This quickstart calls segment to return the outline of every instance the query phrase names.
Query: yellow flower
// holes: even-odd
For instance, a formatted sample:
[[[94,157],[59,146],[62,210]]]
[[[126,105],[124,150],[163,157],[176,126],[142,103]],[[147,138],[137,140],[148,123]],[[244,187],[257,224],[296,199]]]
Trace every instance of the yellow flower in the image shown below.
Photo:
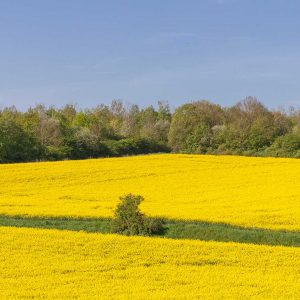
[[[294,159],[264,158],[255,158],[231,156],[176,155],[157,155],[77,161],[54,162],[0,165],[0,214],[40,216],[77,216],[92,217],[111,216],[118,200],[119,196],[129,193],[140,194],[146,199],[140,208],[148,215],[180,219],[201,220],[212,222],[220,222],[249,227],[257,227],[277,229],[300,230],[300,160]]]
[[[300,248],[277,247],[230,243],[170,240],[158,238],[130,237],[64,231],[18,228],[0,227],[0,278],[0,299],[30,298],[45,299],[180,299],[246,299],[253,298],[270,299],[275,298],[300,299]]]

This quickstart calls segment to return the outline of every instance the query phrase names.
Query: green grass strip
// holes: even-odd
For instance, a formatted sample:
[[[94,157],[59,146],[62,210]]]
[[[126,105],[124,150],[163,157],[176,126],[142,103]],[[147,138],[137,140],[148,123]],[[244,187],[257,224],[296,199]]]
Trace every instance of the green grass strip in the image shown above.
[[[269,245],[278,245],[296,247],[300,247],[300,232],[286,231],[252,228],[248,228],[226,224],[195,221],[171,220],[165,219],[163,232],[156,237],[162,237],[174,239],[185,239],[211,241],[230,242],[258,244]],[[41,217],[15,216],[0,215],[0,226],[26,227],[33,228],[53,229],[105,233],[111,233],[111,218],[71,218],[63,217],[59,218]]]

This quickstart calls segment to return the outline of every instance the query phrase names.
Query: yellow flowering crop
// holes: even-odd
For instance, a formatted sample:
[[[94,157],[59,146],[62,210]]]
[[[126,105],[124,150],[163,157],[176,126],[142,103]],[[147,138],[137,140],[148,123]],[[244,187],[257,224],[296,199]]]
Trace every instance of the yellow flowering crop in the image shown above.
[[[300,230],[300,160],[294,159],[264,158],[256,158],[228,156],[178,155],[154,155],[133,157],[57,162],[0,165],[0,214],[19,215],[54,216],[83,216],[88,217],[111,216],[120,195],[127,193],[135,193],[144,196],[145,200],[141,208],[146,214],[154,216],[163,216],[171,218],[202,220],[212,222],[221,222],[245,226],[277,229]]]
[[[205,299],[246,299],[253,298],[270,299],[275,298],[300,299],[300,248],[262,246],[230,243],[208,242],[137,237],[128,237],[113,235],[91,234],[79,232],[18,228],[0,227],[0,299],[27,298],[68,299],[72,298],[89,299]]]

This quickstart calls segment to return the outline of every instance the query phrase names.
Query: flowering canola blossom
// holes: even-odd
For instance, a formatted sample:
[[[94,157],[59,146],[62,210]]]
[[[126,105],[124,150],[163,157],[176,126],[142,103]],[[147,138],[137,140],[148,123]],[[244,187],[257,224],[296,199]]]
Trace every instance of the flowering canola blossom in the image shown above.
[[[300,299],[300,248],[293,248],[229,243],[163,239],[159,238],[129,237],[54,230],[0,227],[0,299],[24,298],[63,299],[69,298],[92,299],[201,299],[205,298],[212,299],[254,298],[269,299],[275,298]]]
[[[0,165],[0,214],[16,215],[90,217],[112,216],[113,211],[120,196],[127,193],[140,194],[146,198],[141,207],[146,214],[153,216],[161,216],[170,218],[196,220],[227,223],[241,226],[277,229],[300,230],[300,160],[294,159],[268,158],[255,158],[231,156],[179,155],[166,154],[144,156],[73,161],[17,164]]]

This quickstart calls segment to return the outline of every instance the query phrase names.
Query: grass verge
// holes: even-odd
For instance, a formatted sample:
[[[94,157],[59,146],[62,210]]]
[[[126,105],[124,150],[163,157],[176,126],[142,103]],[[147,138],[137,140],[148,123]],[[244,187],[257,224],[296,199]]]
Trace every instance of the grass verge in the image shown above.
[[[164,231],[156,237],[162,237],[174,239],[185,239],[210,241],[231,242],[256,244],[271,245],[277,245],[295,247],[300,247],[300,232],[284,231],[273,230],[254,228],[246,228],[227,224],[193,221],[174,220],[164,219]],[[111,233],[111,218],[75,218],[61,217],[61,218],[18,216],[14,216],[0,215],[0,226],[26,227],[31,228],[39,228],[65,230],[106,233]]]

